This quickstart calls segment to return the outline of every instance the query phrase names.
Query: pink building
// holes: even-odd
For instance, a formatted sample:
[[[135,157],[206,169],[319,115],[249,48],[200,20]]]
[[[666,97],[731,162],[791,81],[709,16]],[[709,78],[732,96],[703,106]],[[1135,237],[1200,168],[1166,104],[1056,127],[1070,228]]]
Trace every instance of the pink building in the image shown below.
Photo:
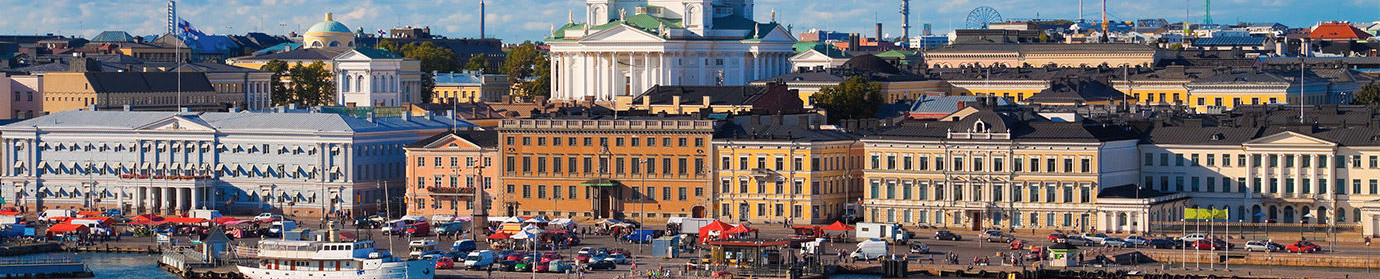
[[[0,77],[0,87],[3,98],[0,98],[0,119],[25,119],[43,115],[42,102],[42,76],[38,75],[19,75],[13,76]]]

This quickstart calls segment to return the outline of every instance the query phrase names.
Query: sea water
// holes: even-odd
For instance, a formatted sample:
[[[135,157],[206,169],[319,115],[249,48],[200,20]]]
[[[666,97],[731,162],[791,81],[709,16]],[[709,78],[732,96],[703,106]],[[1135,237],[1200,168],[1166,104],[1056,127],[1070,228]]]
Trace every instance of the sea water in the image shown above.
[[[20,259],[69,258],[79,259],[90,270],[94,273],[94,278],[126,278],[149,279],[177,279],[179,278],[158,268],[158,260],[160,256],[155,254],[121,254],[99,253],[83,253],[79,254],[69,253],[49,253],[45,254],[36,254],[16,257]]]

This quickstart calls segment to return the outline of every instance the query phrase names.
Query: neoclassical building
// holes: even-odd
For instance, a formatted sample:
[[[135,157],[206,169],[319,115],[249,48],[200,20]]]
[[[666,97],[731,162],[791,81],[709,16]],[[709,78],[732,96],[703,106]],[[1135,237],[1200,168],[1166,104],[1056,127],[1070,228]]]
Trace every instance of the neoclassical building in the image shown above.
[[[575,23],[573,16],[566,25],[553,29],[547,43],[551,46],[552,100],[583,100],[587,98],[610,102],[619,96],[628,96],[643,92],[655,85],[743,85],[750,81],[764,79],[790,72],[795,38],[773,18],[765,24],[754,20],[752,0],[586,0],[586,23]]]
[[[446,130],[456,124],[469,128],[469,122],[454,123],[447,117],[429,116],[356,119],[336,114],[310,113],[64,111],[0,127],[0,147],[4,148],[0,180],[0,195],[12,205],[31,211],[47,209],[118,209],[130,213],[176,214],[193,209],[218,209],[229,214],[251,214],[273,212],[299,216],[319,216],[323,212],[349,212],[357,216],[379,211],[387,193],[400,198],[406,169],[403,146]]]

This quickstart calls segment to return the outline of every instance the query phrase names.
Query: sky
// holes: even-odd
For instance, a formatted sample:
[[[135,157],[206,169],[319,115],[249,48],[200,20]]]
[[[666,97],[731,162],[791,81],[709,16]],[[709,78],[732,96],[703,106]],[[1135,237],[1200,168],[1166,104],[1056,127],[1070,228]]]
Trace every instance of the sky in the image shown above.
[[[332,12],[337,20],[353,29],[362,28],[367,32],[405,26],[430,26],[433,34],[455,38],[479,36],[479,0],[185,0],[177,2],[179,15],[207,34],[240,34],[251,32],[278,34],[304,30],[323,19],[325,13]],[[166,25],[166,0],[0,0],[6,16],[0,19],[0,34],[58,34],[91,37],[104,30],[121,30],[136,35],[154,35],[163,33]],[[882,22],[887,37],[900,36],[899,0],[756,0],[756,18],[765,22],[774,9],[778,22],[792,26],[795,33],[816,29],[872,34],[875,22]],[[1255,22],[1279,22],[1292,27],[1306,27],[1322,21],[1341,21],[1364,22],[1380,21],[1380,0],[1219,0],[1213,2],[1212,15],[1216,23]],[[970,11],[979,6],[991,6],[1007,19],[1073,19],[1078,17],[1078,0],[1016,0],[994,1],[957,0],[912,0],[912,34],[918,34],[923,23],[931,23],[935,33],[941,34],[955,28],[962,28]],[[487,0],[487,35],[511,42],[543,39],[552,26],[566,24],[569,12],[574,11],[576,22],[583,22],[584,0]],[[1164,18],[1172,22],[1184,21],[1186,14],[1195,24],[1203,20],[1203,0],[1168,1],[1162,0],[1109,0],[1107,10],[1111,20],[1133,20],[1143,18]],[[1100,0],[1086,0],[1084,18],[1100,19]]]

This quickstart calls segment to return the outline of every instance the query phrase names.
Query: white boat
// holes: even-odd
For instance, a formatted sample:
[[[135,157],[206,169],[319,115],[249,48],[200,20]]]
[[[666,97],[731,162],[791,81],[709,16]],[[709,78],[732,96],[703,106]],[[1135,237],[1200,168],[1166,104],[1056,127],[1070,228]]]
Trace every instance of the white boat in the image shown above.
[[[255,279],[347,278],[374,279],[433,279],[435,262],[431,260],[405,260],[392,256],[389,252],[377,250],[373,241],[340,242],[336,241],[318,241],[266,239],[260,242],[252,261],[242,261],[237,270],[246,278]]]

